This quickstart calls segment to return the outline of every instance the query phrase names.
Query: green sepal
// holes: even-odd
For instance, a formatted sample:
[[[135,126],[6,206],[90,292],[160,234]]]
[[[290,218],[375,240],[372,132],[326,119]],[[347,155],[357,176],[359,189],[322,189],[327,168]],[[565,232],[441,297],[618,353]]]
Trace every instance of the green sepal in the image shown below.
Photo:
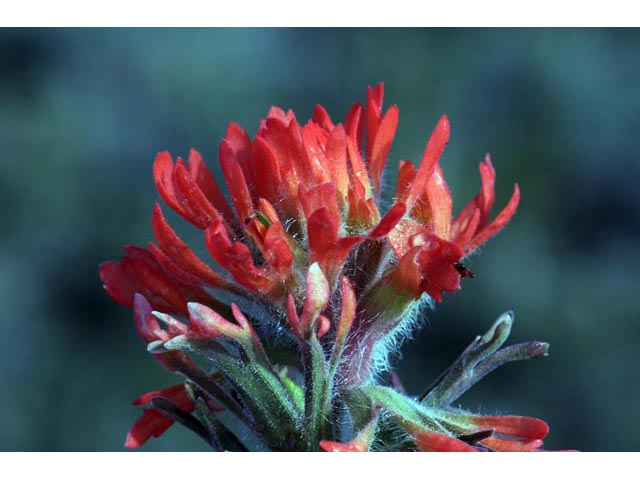
[[[211,398],[209,394],[201,388],[196,385],[186,382],[185,387],[194,403],[194,407],[195,414],[202,424],[208,431],[211,438],[212,449],[219,451],[256,451],[257,445],[264,443],[255,436],[253,430],[242,421],[225,409],[221,409]],[[241,430],[242,436],[231,430],[225,423],[229,423],[231,419],[231,425],[234,430]],[[259,451],[265,450],[266,446]]]
[[[307,439],[308,448],[316,451],[319,447],[319,442],[326,433],[326,419],[330,418],[331,400],[331,391],[332,387],[328,375],[328,366],[324,350],[313,331],[309,339],[301,342],[301,348],[304,365],[305,387],[304,418],[304,429]]]
[[[239,393],[242,400],[249,409],[257,424],[262,426],[261,432],[271,444],[277,444],[292,433],[301,422],[301,413],[291,395],[271,366],[258,361],[255,355],[245,351],[242,359],[237,359],[228,352],[215,340],[195,335],[181,335],[165,342],[164,348],[171,350],[191,351],[202,355],[209,359]]]
[[[370,401],[374,408],[378,406],[391,415],[394,422],[401,428],[403,432],[395,432],[389,421],[385,419],[384,426],[384,431],[381,435],[380,442],[382,450],[400,451],[414,448],[413,434],[418,430],[427,430],[455,437],[477,433],[478,429],[472,422],[474,418],[464,411],[429,407],[422,404],[418,401],[391,388],[382,386],[366,386],[359,389]]]
[[[431,409],[423,405],[417,401],[389,387],[374,385],[361,387],[359,389],[370,401],[373,406],[378,405],[384,410],[390,413],[397,419],[398,423],[409,422],[421,425],[438,432],[449,433],[447,427],[441,420],[437,410]]]
[[[279,372],[279,376],[283,384],[287,389],[291,395],[296,405],[300,411],[304,411],[304,389],[294,381],[287,376],[288,372],[288,368],[286,367]]]

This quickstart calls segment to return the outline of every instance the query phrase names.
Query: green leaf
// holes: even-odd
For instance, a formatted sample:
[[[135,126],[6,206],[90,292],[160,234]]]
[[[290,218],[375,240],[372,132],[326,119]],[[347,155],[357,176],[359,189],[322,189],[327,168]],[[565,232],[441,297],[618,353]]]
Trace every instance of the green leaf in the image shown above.
[[[287,389],[291,395],[296,405],[300,411],[304,411],[304,389],[294,381],[287,376],[288,372],[288,368],[284,367],[279,373],[280,378],[283,384]]]
[[[484,335],[476,337],[459,357],[423,394],[420,398],[423,404],[432,407],[447,407],[490,372],[508,362],[527,359],[546,355],[549,345],[542,342],[529,342],[502,348],[510,333],[514,317],[512,312],[506,312],[500,316],[492,326]]]
[[[165,349],[174,350],[191,351],[202,355],[211,360],[215,366],[235,388],[255,419],[256,424],[262,427],[261,431],[271,444],[277,445],[295,432],[297,428],[301,423],[301,413],[291,395],[271,366],[259,361],[257,356],[248,348],[244,350],[243,360],[236,358],[224,349],[215,339],[194,335],[180,335],[164,343]]]
[[[331,399],[331,391],[332,387],[328,375],[328,367],[324,351],[313,331],[308,341],[301,342],[301,347],[304,365],[305,385],[305,401],[304,428],[309,449],[318,450],[320,440],[324,437],[326,429],[326,420],[330,417]]]
[[[400,423],[407,422],[422,425],[439,432],[448,433],[446,426],[440,420],[436,412],[423,405],[409,397],[400,393],[393,389],[385,386],[372,385],[359,388],[360,391],[371,401],[373,405],[378,405],[396,417]]]

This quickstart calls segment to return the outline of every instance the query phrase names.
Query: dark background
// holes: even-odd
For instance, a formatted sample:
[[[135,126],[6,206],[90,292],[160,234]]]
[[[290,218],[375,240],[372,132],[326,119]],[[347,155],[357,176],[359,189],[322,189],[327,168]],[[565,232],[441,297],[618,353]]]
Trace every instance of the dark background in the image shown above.
[[[638,295],[640,180],[640,30],[389,29],[92,30],[76,29],[41,30],[1,29],[0,36],[0,347],[0,450],[119,450],[127,431],[141,411],[129,404],[138,395],[176,382],[146,352],[133,327],[131,311],[108,300],[96,271],[100,261],[119,258],[122,244],[143,244],[152,239],[150,213],[156,194],[150,170],[156,152],[167,148],[175,155],[187,155],[189,147],[197,147],[217,173],[216,148],[229,121],[240,122],[252,135],[271,104],[293,108],[301,121],[309,117],[316,103],[322,103],[337,121],[355,100],[364,101],[366,85],[386,81],[386,105],[398,103],[402,115],[390,161],[394,168],[400,158],[419,160],[428,136],[442,112],[450,116],[453,136],[441,162],[459,210],[479,189],[478,163],[489,150],[498,173],[496,210],[506,203],[516,180],[522,188],[522,203],[510,226],[467,263],[477,275],[430,313],[420,334],[405,346],[398,370],[410,392],[417,394],[478,334],[484,332],[501,312],[512,308],[517,314],[511,341],[546,340],[552,344],[549,358],[504,366],[459,400],[466,407],[486,413],[510,413],[542,417],[552,425],[546,447],[588,450],[640,450],[639,380],[640,302]],[[177,427],[143,447],[147,450],[188,450],[204,448],[197,438]]]

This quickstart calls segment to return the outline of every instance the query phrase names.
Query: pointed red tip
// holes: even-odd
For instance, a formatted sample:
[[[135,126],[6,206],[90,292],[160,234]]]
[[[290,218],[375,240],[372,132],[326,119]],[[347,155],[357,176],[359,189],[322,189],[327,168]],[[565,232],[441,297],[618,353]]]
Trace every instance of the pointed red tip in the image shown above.
[[[531,439],[542,439],[546,437],[549,431],[549,427],[547,423],[537,418],[531,417],[510,415],[504,416],[490,416],[480,417],[476,422],[477,426],[484,429],[492,429],[501,434],[514,436]]]
[[[125,444],[124,443],[125,448],[133,449],[141,447],[143,443],[139,440],[130,432],[128,432],[126,437]]]
[[[424,452],[477,452],[477,449],[463,441],[445,434],[425,429],[422,431],[411,433],[415,440],[416,445],[419,451]]]
[[[476,249],[496,234],[509,222],[516,212],[520,199],[520,191],[518,183],[514,184],[514,191],[508,203],[492,222],[471,239],[467,248],[469,253]]]
[[[411,210],[413,206],[424,191],[428,182],[432,175],[436,164],[441,156],[449,140],[450,134],[450,124],[447,116],[443,115],[439,120],[433,132],[430,137],[424,152],[423,157],[408,195],[406,202],[408,210]]]
[[[352,442],[346,443],[334,442],[336,441],[320,440],[320,446],[324,451],[329,452],[361,452],[366,451],[359,448],[359,446]]]
[[[385,236],[394,228],[407,212],[407,209],[405,204],[401,202],[394,205],[385,215],[376,227],[370,232],[368,236],[375,239]]]

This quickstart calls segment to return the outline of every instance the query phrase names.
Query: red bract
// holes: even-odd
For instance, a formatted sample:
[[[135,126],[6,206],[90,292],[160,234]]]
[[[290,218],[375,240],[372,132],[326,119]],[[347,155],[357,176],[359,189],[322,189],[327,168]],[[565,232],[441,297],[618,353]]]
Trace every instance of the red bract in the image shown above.
[[[208,255],[196,254],[171,227],[159,203],[153,208],[152,221],[155,240],[146,247],[130,246],[120,261],[101,264],[100,274],[108,294],[116,301],[134,309],[137,331],[159,363],[186,378],[190,391],[177,387],[155,393],[173,402],[178,417],[218,449],[247,447],[214,415],[196,423],[189,414],[197,401],[201,412],[224,409],[270,449],[316,449],[339,450],[366,450],[372,445],[378,426],[377,413],[356,428],[359,433],[354,439],[328,438],[330,421],[343,405],[362,397],[355,390],[376,382],[377,375],[386,365],[390,344],[407,332],[406,326],[421,299],[442,301],[443,293],[459,290],[462,277],[473,275],[460,262],[501,229],[513,217],[520,197],[517,184],[512,198],[494,220],[489,220],[494,201],[495,172],[488,156],[480,165],[481,192],[453,218],[452,199],[439,162],[450,136],[450,122],[445,115],[437,122],[417,170],[410,161],[400,161],[397,188],[388,208],[383,208],[383,178],[399,120],[398,106],[383,109],[383,84],[368,89],[365,106],[357,103],[350,108],[343,123],[335,123],[323,107],[317,106],[312,119],[301,125],[293,112],[272,107],[252,138],[238,125],[231,122],[217,152],[226,190],[220,187],[198,152],[192,149],[186,161],[165,151],[157,154],[152,171],[159,194],[165,204],[201,232]],[[133,428],[126,446],[137,446],[164,431],[173,421],[153,405]],[[422,429],[412,437],[419,449],[441,450],[469,444],[440,432]],[[488,436],[485,448],[529,448],[530,444]],[[203,354],[215,367],[205,373],[187,354]],[[514,422],[495,422],[481,427],[500,432]],[[377,412],[379,405],[367,406]]]
[[[451,221],[451,197],[438,162],[450,135],[449,119],[442,117],[428,143],[418,171],[409,161],[401,162],[394,204],[382,221],[378,204],[385,165],[398,124],[398,106],[382,111],[383,84],[369,89],[365,109],[355,103],[343,124],[335,125],[323,108],[318,106],[312,120],[302,127],[293,113],[273,107],[252,141],[240,126],[231,123],[219,150],[220,165],[232,201],[230,206],[198,152],[192,149],[186,162],[163,151],[157,155],[153,171],[159,194],[174,211],[205,233],[208,250],[217,265],[228,272],[228,277],[195,255],[166,222],[159,205],[154,211],[153,222],[158,245],[150,244],[151,255],[140,247],[130,247],[120,264],[108,261],[100,269],[107,290],[115,300],[131,307],[133,292],[143,293],[159,310],[184,311],[184,303],[204,293],[196,290],[204,287],[271,295],[271,301],[284,305],[288,292],[300,289],[301,270],[317,261],[333,287],[353,251],[367,239],[391,245],[397,260],[377,265],[377,271],[385,274],[381,282],[391,283],[412,298],[419,298],[422,292],[441,302],[442,292],[458,290],[460,275],[454,264],[500,230],[514,214],[519,198],[517,187],[512,199],[494,221],[489,223],[489,213],[493,204],[495,172],[488,157],[480,166],[482,191]],[[364,132],[367,140],[361,149]]]
[[[164,433],[175,421],[152,408],[148,408],[144,412],[142,416],[133,426],[127,436],[125,443],[125,447],[132,448],[137,448],[143,444],[152,437],[158,437]],[[187,412],[193,411],[194,407],[193,401],[189,397],[183,384],[180,384],[157,391],[150,392],[141,396],[132,403],[135,405],[147,405],[155,398],[163,398],[169,400],[177,407]]]
[[[405,424],[406,431],[414,438],[417,449],[421,451],[444,452],[470,452],[487,450],[509,452],[528,452],[539,451],[543,444],[542,440],[547,434],[549,430],[548,425],[543,421],[532,417],[510,416],[497,417],[493,416],[479,417],[474,416],[465,426],[470,428],[469,432],[457,438],[449,434],[438,432],[413,424]]]

